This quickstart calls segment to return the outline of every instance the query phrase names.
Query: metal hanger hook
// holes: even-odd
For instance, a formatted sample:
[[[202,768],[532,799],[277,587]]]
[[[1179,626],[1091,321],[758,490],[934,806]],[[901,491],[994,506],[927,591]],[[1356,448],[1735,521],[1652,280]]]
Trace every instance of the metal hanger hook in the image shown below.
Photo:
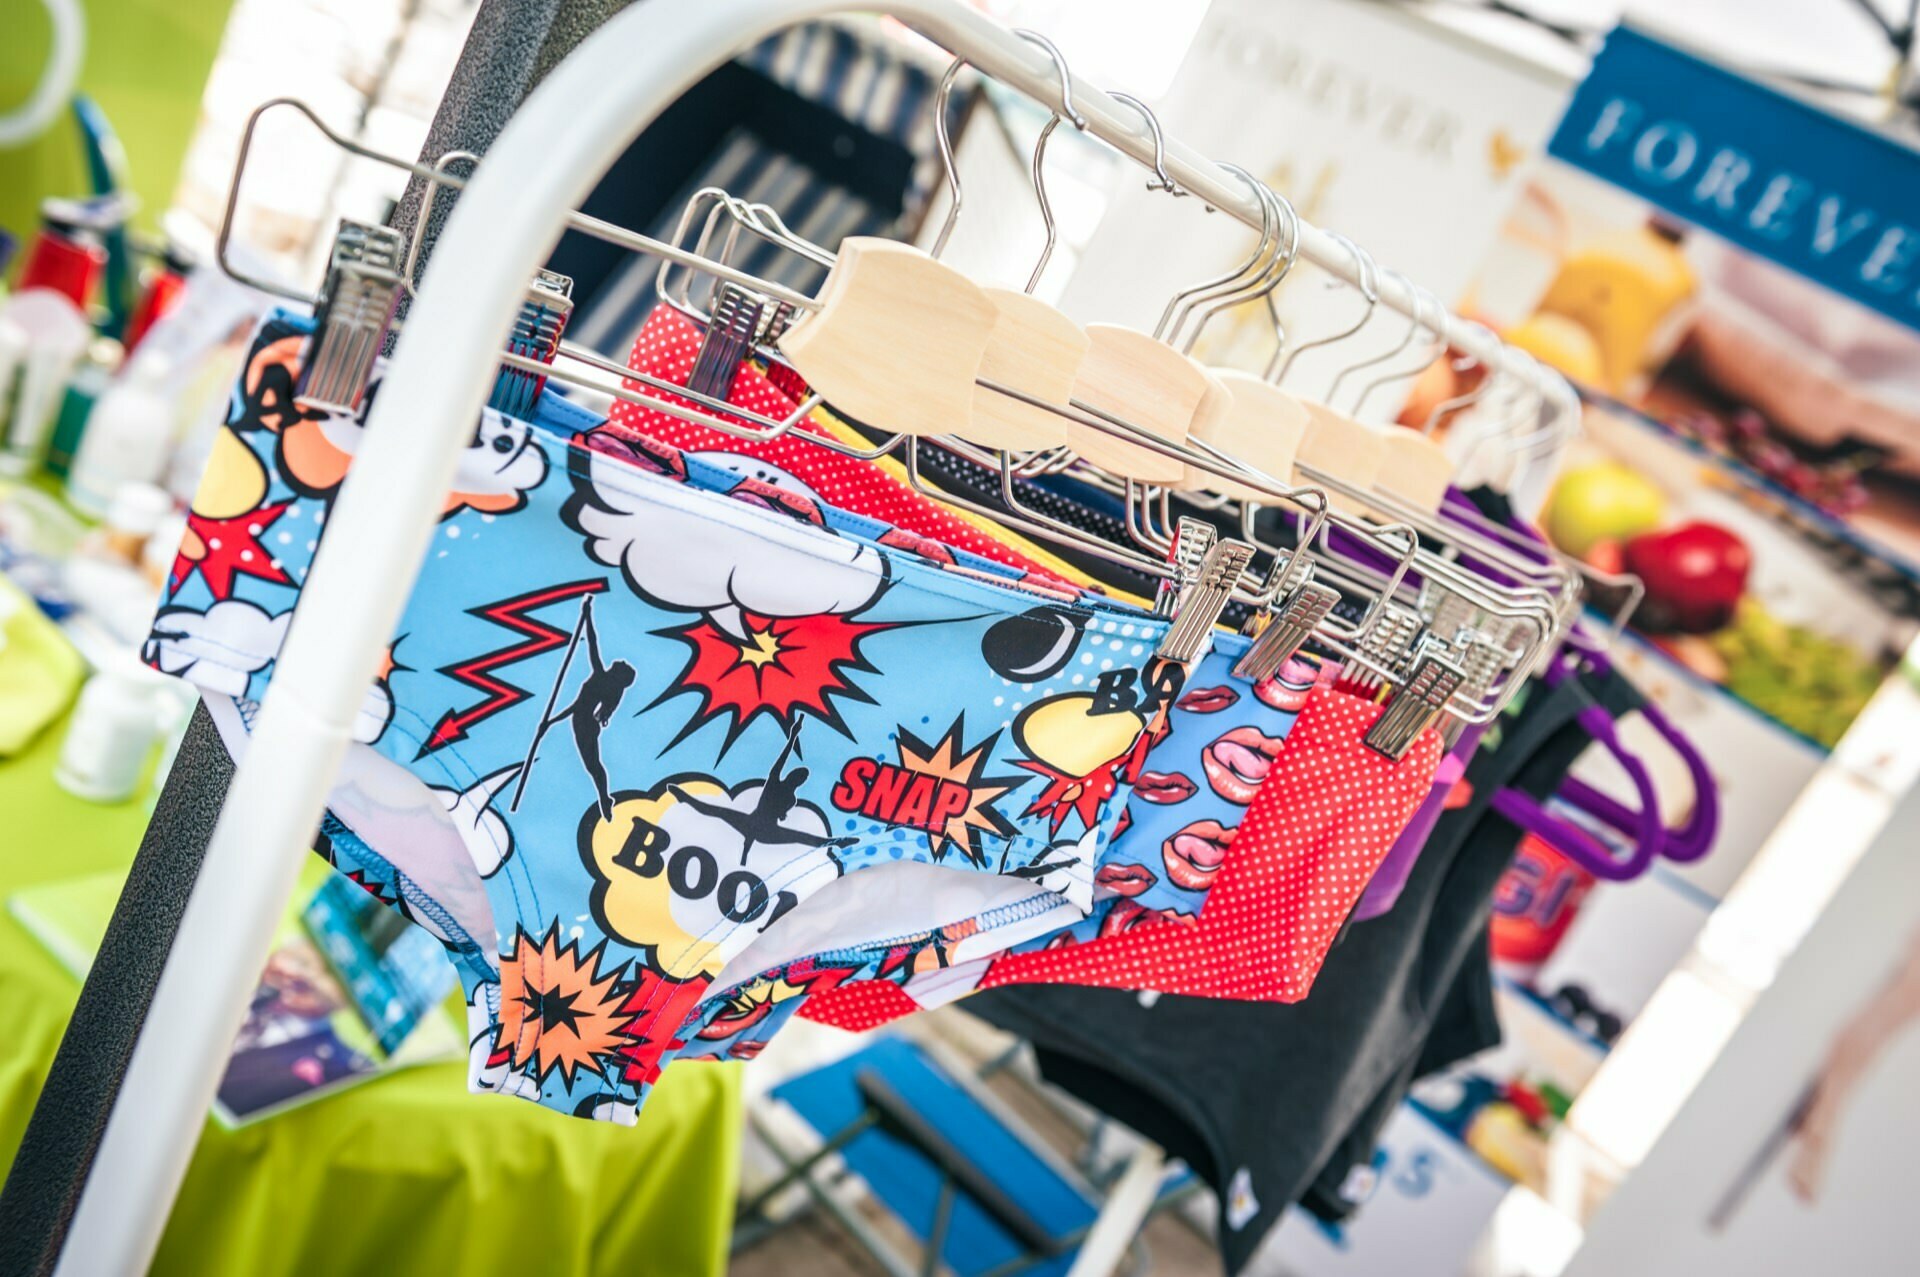
[[[1263,275],[1268,254],[1276,241],[1273,209],[1262,194],[1262,184],[1247,170],[1231,163],[1220,166],[1246,183],[1260,202],[1262,213],[1260,236],[1252,253],[1243,263],[1225,273],[1184,289],[1170,298],[1153,332],[1155,338],[1172,343],[1196,303],[1239,287],[1242,279]]]
[[[1444,306],[1434,294],[1416,286],[1411,288],[1413,295],[1413,326],[1409,331],[1409,339],[1401,347],[1411,343],[1414,334],[1424,327],[1436,344],[1418,364],[1406,370],[1385,374],[1371,382],[1364,388],[1355,403],[1354,414],[1358,416],[1367,399],[1381,386],[1414,377],[1424,372],[1445,349],[1444,323],[1446,311]],[[1430,302],[1438,319],[1431,324],[1422,319],[1423,306]]]
[[[1449,416],[1476,405],[1485,397],[1495,378],[1483,361],[1469,352],[1463,351],[1458,359],[1453,362],[1452,369],[1455,373],[1464,373],[1475,368],[1483,369],[1483,375],[1476,386],[1464,394],[1444,399],[1436,404],[1420,427],[1422,433],[1431,436]],[[1469,327],[1484,335],[1489,342],[1497,341],[1495,334],[1483,324],[1470,323]]]
[[[1053,61],[1059,74],[1062,100],[1041,130],[1036,142],[1031,163],[1032,177],[1045,231],[1045,244],[1024,290],[1029,295],[1034,293],[1057,244],[1057,227],[1044,179],[1044,158],[1048,141],[1064,117],[1082,131],[1088,126],[1085,118],[1072,105],[1070,69],[1058,48],[1044,36],[1028,30],[1018,30],[1015,34],[1041,47]]]
[[[1139,99],[1130,94],[1122,92],[1110,92],[1109,97],[1130,106],[1143,117],[1150,131],[1154,151],[1152,165],[1154,176],[1146,185],[1149,191],[1159,191],[1178,197],[1185,197],[1191,194],[1172,179],[1165,167],[1165,138],[1156,114]]]
[[[953,86],[960,72],[970,65],[965,59],[956,57],[941,78],[933,102],[935,138],[950,196],[950,206],[942,226],[930,250],[930,257],[940,258],[957,223],[962,204],[962,189],[948,123],[948,110]]]
[[[1347,329],[1300,344],[1286,353],[1282,362],[1280,349],[1266,371],[1266,380],[1277,385],[1283,382],[1297,358],[1306,351],[1331,345],[1350,338],[1362,330],[1372,318],[1379,301],[1377,266],[1372,258],[1349,238],[1337,232],[1328,232],[1329,237],[1347,251],[1354,261],[1359,278],[1359,289],[1367,305],[1359,320]],[[1344,281],[1333,279],[1332,284],[1344,287]]]
[[[1014,34],[1042,49],[1053,62],[1059,77],[1061,88],[1060,104],[1056,112],[1067,119],[1080,131],[1085,131],[1089,125],[1086,119],[1073,105],[1070,69],[1064,56],[1056,45],[1044,35],[1028,29],[1016,29]]]
[[[1363,369],[1379,366],[1396,358],[1412,343],[1416,335],[1424,326],[1419,315],[1422,300],[1418,291],[1399,272],[1387,271],[1382,273],[1398,282],[1413,299],[1412,311],[1407,330],[1399,342],[1387,351],[1349,366],[1336,375],[1325,396],[1325,401],[1331,408],[1339,388],[1348,376]]]
[[[1223,311],[1248,301],[1264,300],[1280,341],[1285,339],[1272,303],[1274,291],[1290,272],[1299,255],[1301,222],[1296,209],[1268,185],[1235,166],[1227,165],[1229,169],[1246,178],[1253,186],[1262,204],[1263,229],[1272,235],[1274,250],[1271,257],[1247,283],[1212,301],[1201,310],[1183,349],[1191,352],[1207,322]]]

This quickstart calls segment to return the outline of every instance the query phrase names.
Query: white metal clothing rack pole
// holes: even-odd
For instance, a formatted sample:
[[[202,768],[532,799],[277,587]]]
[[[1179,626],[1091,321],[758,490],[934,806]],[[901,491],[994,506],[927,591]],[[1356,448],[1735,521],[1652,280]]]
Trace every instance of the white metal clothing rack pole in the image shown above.
[[[335,506],[250,742],[224,806],[85,1189],[57,1272],[67,1277],[144,1272],[209,1109],[229,1048],[348,742],[355,713],[404,606],[490,380],[477,372],[497,361],[527,282],[561,237],[565,211],[579,206],[632,139],[678,97],[732,54],[787,26],[849,9],[844,0],[648,0],[616,15],[553,70],[505,127],[449,217],[388,371],[362,446]],[[952,0],[890,0],[889,12],[980,70],[1046,104],[1060,92],[1053,64],[1039,49]],[[1242,182],[1171,138],[1164,161],[1172,176],[1195,195],[1257,227],[1260,207]],[[1154,147],[1138,113],[1077,80],[1072,91],[1092,133],[1146,164]],[[1488,331],[1447,316],[1445,338],[1486,365],[1535,384],[1568,411],[1565,384],[1500,346]],[[1358,266],[1336,240],[1303,223],[1301,255],[1357,284]],[[1417,307],[1412,290],[1383,272],[1380,300],[1405,315]]]

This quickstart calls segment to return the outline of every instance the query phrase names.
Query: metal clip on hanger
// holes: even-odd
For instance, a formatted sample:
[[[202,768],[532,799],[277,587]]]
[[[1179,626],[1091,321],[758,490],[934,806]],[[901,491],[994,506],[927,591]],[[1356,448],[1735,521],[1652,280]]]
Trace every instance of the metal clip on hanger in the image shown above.
[[[1432,726],[1447,709],[1451,700],[1465,678],[1465,671],[1431,648],[1419,652],[1411,674],[1391,698],[1364,738],[1366,745],[1394,759],[1402,757],[1419,735]]]
[[[1379,681],[1380,671],[1411,657],[1418,619],[1450,603],[1456,614],[1434,626],[1432,641],[1455,653],[1463,676],[1457,685],[1482,716],[1493,712],[1494,683],[1500,672],[1532,665],[1550,637],[1567,624],[1568,574],[1550,559],[1544,568],[1537,554],[1523,555],[1498,541],[1451,527],[1437,513],[1378,486],[1362,486],[1303,461],[1298,468],[1300,478],[1317,483],[1378,515],[1404,520],[1444,547],[1474,555],[1464,565],[1497,566],[1498,572],[1466,574],[1423,555],[1419,607],[1414,613],[1398,612],[1383,628],[1361,640],[1354,652],[1362,661],[1362,681]],[[1419,310],[1431,298],[1414,291],[1416,315],[1401,345],[1366,363],[1388,362],[1410,343],[1423,326]],[[1372,296],[1370,262],[1348,243],[1358,265],[1363,294]],[[1303,348],[1328,344],[1329,338],[1297,347],[1282,363],[1277,351],[1273,367],[1283,375]],[[1457,623],[1463,608],[1473,624]],[[1365,316],[1346,333],[1356,332],[1366,321]],[[1337,391],[1344,372],[1331,387]]]
[[[402,293],[405,239],[389,228],[343,219],[337,229],[323,286],[315,309],[315,331],[311,351],[302,365],[295,392],[295,403],[302,408],[344,413],[358,412]]]
[[[1256,471],[1285,484],[1293,482],[1294,466],[1310,418],[1303,404],[1263,378],[1237,369],[1214,369],[1214,375],[1229,391],[1228,408],[1206,430],[1196,429],[1196,438],[1211,450],[1235,456]],[[1279,263],[1254,294],[1270,305],[1273,292],[1298,258],[1299,218],[1291,204],[1237,165],[1222,165],[1251,184],[1262,199],[1263,223],[1271,224],[1277,217],[1288,224]],[[1197,473],[1189,473],[1186,486],[1244,502],[1260,502],[1259,494],[1232,479],[1210,480]],[[1194,329],[1195,342],[1205,322],[1204,318]]]
[[[1153,575],[1168,576],[1173,572],[1162,558],[1130,553],[1094,536],[1022,506],[1012,486],[1012,468],[1005,449],[997,455],[980,455],[959,438],[942,437],[931,439],[905,438],[902,454],[910,484],[930,496],[986,516],[1014,530],[1067,544]],[[769,209],[734,199],[716,188],[698,192],[681,217],[675,240],[684,244],[703,207],[713,206],[691,257],[698,257],[717,236],[717,218],[727,217],[746,230],[817,261],[830,263],[832,255],[794,238]],[[928,488],[918,472],[918,446],[929,443],[958,452],[977,464],[1001,468],[1004,509],[979,505],[957,495]],[[1076,418],[1074,409],[1044,402],[982,376],[977,385],[998,395],[1018,397],[1038,411]],[[664,267],[656,285],[670,303],[701,319],[702,315],[683,282],[676,291]],[[867,453],[857,453],[837,440],[806,432],[793,436],[859,455],[877,456],[892,449],[898,438]],[[1088,419],[1088,426],[1126,438],[1139,438],[1125,423],[1114,424]],[[686,397],[686,393],[633,372],[627,377]],[[1153,441],[1142,446],[1165,448],[1173,456],[1182,455],[1170,445]],[[735,408],[734,414],[751,422],[753,414]],[[718,237],[730,244],[732,231]],[[727,423],[711,422],[723,429]]]
[[[540,376],[555,375],[641,404],[658,411],[749,438],[770,439],[790,429],[820,401],[816,394],[784,420],[776,421],[727,407],[721,398],[635,373],[598,356],[557,342],[559,355],[622,379],[617,388],[550,368],[538,359],[510,351],[501,354],[503,366]],[[1120,415],[1089,412],[1083,404],[1047,404],[981,377],[975,379],[996,393],[1016,397],[1036,408],[1069,419],[1076,427],[1179,465],[1183,477],[1193,467],[1219,478],[1252,481],[1257,495],[1268,501],[1303,506],[1317,528],[1326,517],[1323,495],[1314,489],[1289,488],[1215,448],[1200,453],[1186,443],[1157,438]],[[818,314],[836,294],[831,283],[816,300],[732,268],[722,261],[682,247],[688,222],[695,210],[690,206],[678,243],[664,243],[577,213],[568,217],[568,224],[598,238],[662,257],[664,274],[674,264],[706,276],[711,290],[729,284],[770,299],[786,313],[810,316],[797,332],[818,321]],[[1332,603],[1320,604],[1326,587],[1300,595],[1299,590],[1313,566],[1307,555],[1288,555],[1285,575],[1276,570],[1264,584],[1243,584],[1234,596],[1263,609],[1280,598],[1279,583],[1293,587],[1287,604],[1296,618],[1305,621],[1327,616]],[[1130,553],[1080,533],[1074,538],[1062,537],[1060,527],[1041,520],[1020,520],[1009,525],[1055,540],[1068,540],[1136,568],[1170,579],[1190,578],[1190,567],[1169,564],[1163,559]],[[714,218],[724,215],[735,219],[726,239],[730,244],[741,227],[802,252],[801,245],[769,209],[749,207],[721,193],[711,193],[718,202],[708,221],[709,232]],[[1369,618],[1398,585],[1417,547],[1409,528],[1400,542],[1382,534],[1392,531],[1354,523],[1352,531],[1382,547],[1396,563],[1385,587],[1368,606]],[[433,185],[463,186],[465,181],[445,172],[445,164],[455,157],[444,157],[438,170],[383,156],[346,142],[320,124],[321,130],[349,150],[425,177]],[[856,456],[877,457],[894,448],[905,434],[910,481],[920,484],[911,459],[916,439],[904,431],[875,449],[862,451],[833,438],[807,433],[807,440]],[[1272,277],[1276,263],[1290,264],[1291,252],[1286,259],[1274,258],[1253,279]],[[1011,479],[1003,452],[1003,493],[1011,492]],[[839,262],[818,249],[812,249],[812,260]],[[876,246],[875,256],[883,258],[899,246]],[[241,168],[237,165],[230,204],[236,200]],[[1347,629],[1348,634],[1365,633],[1365,624]],[[992,517],[1005,519],[1001,511],[981,510]],[[231,218],[223,228],[223,243],[231,228]],[[1062,107],[1070,109],[1070,100],[1063,92]],[[896,422],[873,423],[892,429]],[[1354,582],[1366,594],[1365,582]],[[1087,540],[1098,542],[1098,548],[1086,545]],[[709,236],[703,231],[702,247]]]

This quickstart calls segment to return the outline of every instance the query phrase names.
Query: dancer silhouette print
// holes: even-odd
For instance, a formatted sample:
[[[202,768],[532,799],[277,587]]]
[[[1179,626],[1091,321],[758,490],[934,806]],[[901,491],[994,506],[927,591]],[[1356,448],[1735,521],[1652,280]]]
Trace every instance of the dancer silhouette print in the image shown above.
[[[596,789],[598,807],[602,820],[611,820],[612,802],[608,779],[601,756],[600,739],[637,674],[627,661],[616,659],[608,665],[602,665],[592,613],[592,597],[582,598],[581,618],[549,702],[549,713],[544,717],[535,734],[510,810],[516,810],[532,761],[547,730],[564,720],[570,721],[579,756]],[[590,668],[572,702],[556,712],[550,712],[579,637],[584,634]]]
[[[859,840],[850,837],[834,838],[788,828],[782,824],[799,802],[799,791],[811,773],[803,765],[786,772],[787,763],[797,749],[801,723],[796,717],[785,744],[755,800],[752,810],[742,811],[691,794],[675,783],[668,787],[680,802],[733,827],[742,837],[741,865],[745,865],[754,844],[795,844],[806,847],[832,849],[851,845]]]

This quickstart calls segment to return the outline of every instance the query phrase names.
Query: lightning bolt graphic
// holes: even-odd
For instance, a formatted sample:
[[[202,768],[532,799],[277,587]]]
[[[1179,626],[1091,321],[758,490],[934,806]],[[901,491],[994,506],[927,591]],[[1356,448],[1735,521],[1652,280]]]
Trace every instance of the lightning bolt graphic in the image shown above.
[[[495,670],[566,646],[573,633],[533,618],[532,613],[556,603],[604,591],[608,586],[604,578],[551,586],[503,600],[467,609],[467,613],[524,636],[520,642],[440,667],[438,672],[485,693],[486,698],[466,709],[447,711],[434,727],[416,758],[465,738],[474,725],[531,697],[529,691],[495,676]]]

